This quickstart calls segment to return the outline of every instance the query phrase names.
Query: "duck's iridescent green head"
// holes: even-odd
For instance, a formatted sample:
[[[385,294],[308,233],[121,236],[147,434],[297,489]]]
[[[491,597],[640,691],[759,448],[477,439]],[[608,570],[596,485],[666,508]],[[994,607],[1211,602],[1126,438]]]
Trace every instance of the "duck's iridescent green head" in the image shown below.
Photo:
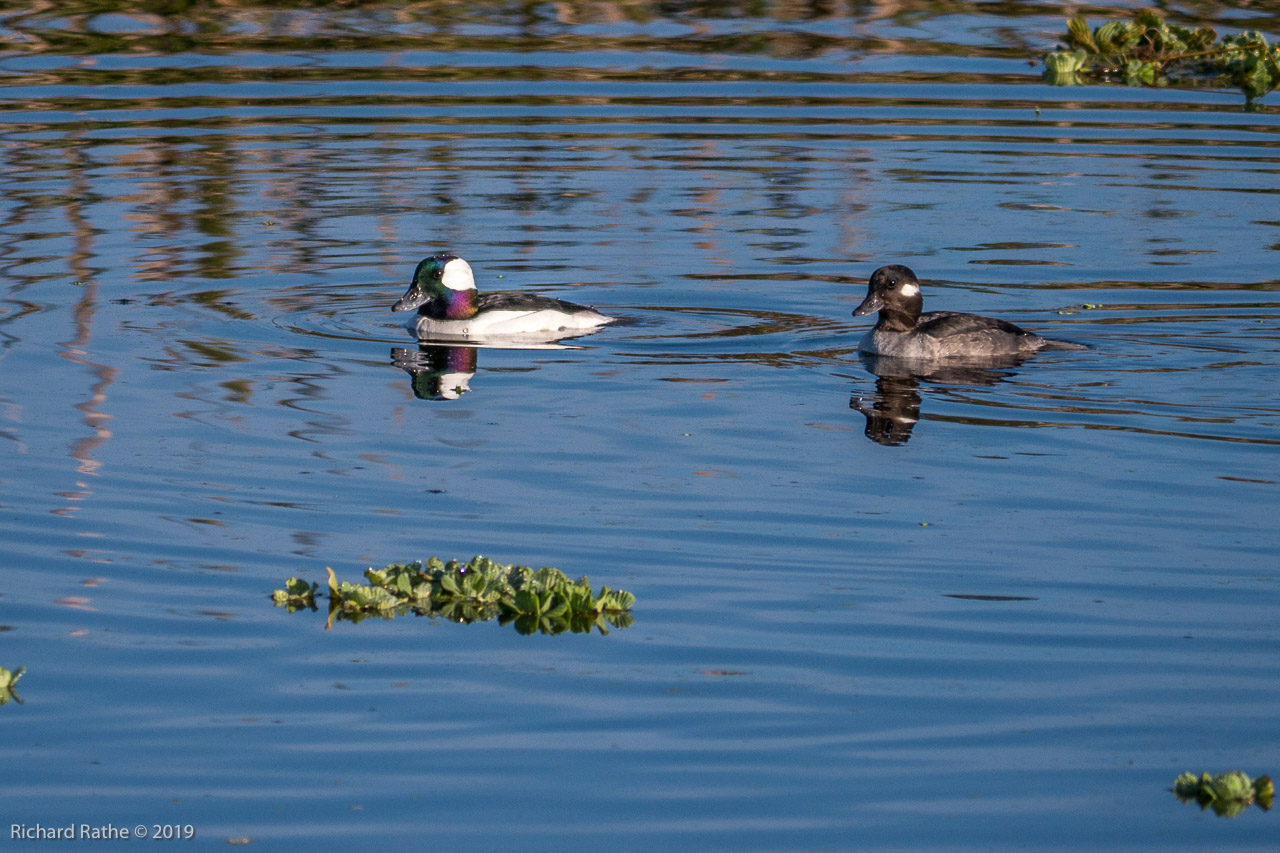
[[[470,267],[466,261],[452,254],[445,253],[429,257],[420,262],[416,267],[411,284],[406,292],[395,304],[392,310],[397,312],[416,309],[429,302],[439,302],[441,308],[447,309],[456,302],[469,302],[475,290],[474,278]],[[464,295],[468,299],[460,299]]]

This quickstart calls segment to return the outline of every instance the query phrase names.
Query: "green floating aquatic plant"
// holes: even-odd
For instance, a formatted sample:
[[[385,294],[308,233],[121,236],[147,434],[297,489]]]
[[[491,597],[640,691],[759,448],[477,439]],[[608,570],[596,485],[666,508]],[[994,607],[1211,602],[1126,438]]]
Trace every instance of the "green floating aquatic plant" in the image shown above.
[[[285,606],[288,612],[294,612],[300,609],[316,610],[315,599],[315,594],[317,590],[317,584],[308,582],[295,578],[291,578],[285,582],[285,589],[275,590],[272,595],[273,602],[277,606]]]
[[[364,574],[367,584],[339,583],[332,569],[328,569],[328,629],[336,621],[358,622],[369,617],[388,619],[411,613],[467,623],[497,619],[501,625],[512,623],[520,634],[590,633],[593,628],[606,635],[609,627],[626,628],[635,621],[629,612],[636,599],[631,593],[603,586],[594,593],[586,576],[572,582],[563,572],[553,568],[532,569],[524,566],[502,564],[478,555],[465,564],[453,559],[447,563],[433,557],[425,563],[391,564],[382,569],[367,569]],[[301,609],[316,610],[317,585],[293,577],[271,595],[274,603],[292,612]]]
[[[1241,89],[1249,103],[1280,86],[1280,46],[1269,46],[1263,33],[1251,30],[1219,39],[1212,28],[1187,28],[1169,24],[1155,11],[1145,10],[1137,12],[1131,21],[1111,21],[1091,30],[1084,16],[1077,16],[1068,22],[1068,31],[1063,40],[1066,46],[1044,56],[1044,79],[1057,86],[1099,82],[1122,82],[1131,86],[1232,86]]]
[[[1271,808],[1274,795],[1274,786],[1270,777],[1265,775],[1251,780],[1248,775],[1238,770],[1211,776],[1204,772],[1198,777],[1189,772],[1182,773],[1174,782],[1173,792],[1180,802],[1196,801],[1202,809],[1211,808],[1220,816],[1234,818],[1249,806],[1255,804],[1265,811]]]
[[[25,672],[25,667],[19,666],[12,672],[0,666],[0,706],[7,704],[11,699],[19,704],[23,704],[22,700],[15,690],[16,683]]]

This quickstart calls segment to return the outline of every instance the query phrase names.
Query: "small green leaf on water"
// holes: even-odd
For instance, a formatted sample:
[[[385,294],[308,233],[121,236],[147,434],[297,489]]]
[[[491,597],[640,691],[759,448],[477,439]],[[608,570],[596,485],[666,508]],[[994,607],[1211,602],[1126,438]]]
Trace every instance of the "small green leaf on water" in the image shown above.
[[[1251,799],[1253,791],[1251,779],[1242,772],[1237,770],[1228,772],[1215,777],[1212,783],[1216,797],[1220,799],[1227,799],[1240,800]]]
[[[1126,83],[1131,86],[1145,85],[1149,86],[1154,85],[1157,67],[1153,62],[1146,62],[1136,59],[1131,59],[1124,65],[1123,72]]]
[[[1234,78],[1237,83],[1250,99],[1261,97],[1275,87],[1275,82],[1272,76],[1265,56],[1253,54],[1245,58]]]
[[[1044,60],[1045,66],[1044,78],[1052,85],[1067,86],[1081,84],[1080,74],[1084,67],[1087,54],[1082,50],[1074,51],[1056,51],[1045,56]]]
[[[11,700],[23,705],[22,701],[15,689],[16,683],[26,671],[25,667],[19,666],[12,672],[0,666],[0,707],[6,704]]]
[[[1093,37],[1097,47],[1095,52],[1105,54],[1114,54],[1123,51],[1125,47],[1133,42],[1135,35],[1135,24],[1119,21],[1113,21],[1102,25],[1095,30]]]
[[[286,581],[284,589],[275,590],[272,595],[273,602],[277,606],[284,606],[290,612],[303,608],[316,609],[314,598],[318,585],[296,578],[291,578]]]
[[[1175,779],[1173,790],[1176,795],[1180,797],[1194,797],[1199,790],[1200,780],[1193,774],[1189,772],[1184,772]]]
[[[1263,775],[1253,781],[1255,803],[1265,811],[1269,811],[1272,805],[1274,794],[1274,785],[1272,779],[1267,775]]]
[[[1055,74],[1072,74],[1082,70],[1088,55],[1082,50],[1075,51],[1056,51],[1047,55],[1044,60],[1048,70]]]
[[[539,609],[539,602],[537,597],[531,590],[521,590],[514,596],[514,602],[521,613],[532,614],[537,614]]]
[[[1098,48],[1094,40],[1086,19],[1083,15],[1077,15],[1068,22],[1068,44],[1086,51],[1098,53]]]

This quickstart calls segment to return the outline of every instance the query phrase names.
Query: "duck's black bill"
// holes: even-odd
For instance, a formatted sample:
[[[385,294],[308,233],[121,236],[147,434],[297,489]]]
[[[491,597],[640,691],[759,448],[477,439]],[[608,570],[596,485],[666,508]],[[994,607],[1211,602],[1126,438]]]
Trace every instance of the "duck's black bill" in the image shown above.
[[[852,316],[862,316],[871,314],[877,312],[883,308],[884,304],[882,300],[875,294],[868,294],[862,303],[852,311]]]
[[[428,296],[426,292],[415,283],[411,285],[405,293],[392,307],[392,312],[398,312],[412,310],[417,308],[428,300]]]

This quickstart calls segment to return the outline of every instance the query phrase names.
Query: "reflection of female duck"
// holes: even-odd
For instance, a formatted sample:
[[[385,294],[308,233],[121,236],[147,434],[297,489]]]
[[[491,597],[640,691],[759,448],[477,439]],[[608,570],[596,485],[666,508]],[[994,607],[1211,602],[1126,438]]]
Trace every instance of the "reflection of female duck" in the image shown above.
[[[878,444],[893,446],[906,444],[920,416],[921,395],[917,389],[922,381],[933,384],[965,386],[990,386],[1009,378],[1014,368],[1026,359],[1026,355],[1009,355],[967,359],[959,362],[941,360],[929,362],[907,361],[864,354],[859,358],[869,371],[876,375],[876,394],[870,400],[856,394],[851,397],[849,406],[866,416],[865,436]]]
[[[876,382],[876,394],[870,401],[856,394],[851,397],[849,406],[863,414],[867,421],[864,431],[865,436],[878,444],[889,446],[899,446],[907,443],[920,416],[919,410],[921,399],[915,378],[906,377],[879,377]]]
[[[440,254],[425,259],[416,267],[411,286],[391,310],[398,311],[417,309],[417,317],[408,325],[421,340],[462,341],[550,341],[593,332],[615,320],[584,306],[532,293],[504,292],[479,294],[475,286],[472,271],[466,261],[452,254]]]
[[[853,312],[856,317],[879,312],[876,324],[860,341],[859,351],[886,357],[925,360],[955,358],[968,359],[1030,354],[1043,350],[1078,350],[1087,348],[1079,344],[1047,339],[1005,321],[980,315],[951,312],[922,312],[923,301],[918,280],[912,270],[902,265],[889,265],[876,270],[869,280],[867,296]]]

